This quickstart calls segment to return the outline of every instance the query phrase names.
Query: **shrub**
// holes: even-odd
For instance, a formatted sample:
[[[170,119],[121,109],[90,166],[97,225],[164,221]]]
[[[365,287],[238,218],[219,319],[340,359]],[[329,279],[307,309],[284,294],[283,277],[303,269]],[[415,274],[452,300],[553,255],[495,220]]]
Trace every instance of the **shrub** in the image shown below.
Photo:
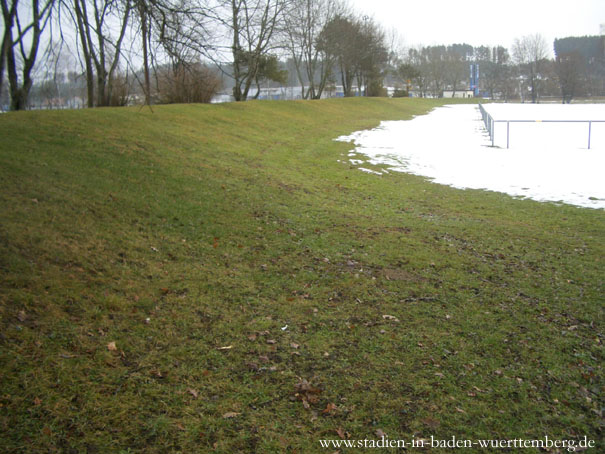
[[[218,92],[221,87],[221,82],[216,72],[212,70],[200,63],[187,64],[185,63],[181,63],[168,67],[164,67],[158,70],[158,102],[163,104],[178,103],[209,103],[214,95]]]

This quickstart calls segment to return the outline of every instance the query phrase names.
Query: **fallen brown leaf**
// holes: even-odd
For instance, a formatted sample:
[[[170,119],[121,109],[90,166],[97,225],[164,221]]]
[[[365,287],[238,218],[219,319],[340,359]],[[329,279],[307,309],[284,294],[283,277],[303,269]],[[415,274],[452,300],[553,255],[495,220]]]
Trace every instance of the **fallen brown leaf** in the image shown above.
[[[333,403],[328,403],[325,409],[323,411],[322,409],[322,414],[329,414],[335,410],[337,408],[335,404]]]
[[[107,344],[107,349],[110,351],[117,351],[116,342],[111,342]]]
[[[322,390],[314,386],[308,381],[305,379],[300,379],[300,381],[295,385],[296,393],[294,396],[296,399],[302,401],[303,405],[306,409],[310,409],[310,404],[316,404],[319,400],[319,395]]]
[[[240,413],[234,412],[228,412],[224,414],[221,416],[225,419],[229,419],[234,418],[240,415]]]

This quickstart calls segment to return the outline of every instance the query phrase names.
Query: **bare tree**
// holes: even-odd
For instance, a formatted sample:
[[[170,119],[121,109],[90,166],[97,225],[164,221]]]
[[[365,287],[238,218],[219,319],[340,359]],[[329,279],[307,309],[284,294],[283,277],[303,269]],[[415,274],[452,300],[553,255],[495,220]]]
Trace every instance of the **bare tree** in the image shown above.
[[[87,87],[88,107],[109,105],[112,98],[113,83],[121,53],[121,48],[126,32],[131,12],[132,5],[130,0],[74,0],[74,13],[87,76]],[[113,23],[120,24],[117,33],[112,33]],[[96,104],[94,95],[95,77],[96,75]]]
[[[446,80],[454,94],[462,87],[469,85],[464,83],[467,79],[468,75],[468,67],[467,63],[468,59],[472,54],[472,47],[469,45],[451,45],[447,47],[444,57],[447,65]]]
[[[337,15],[345,14],[345,5],[339,0],[302,0],[292,2],[284,15],[284,25],[283,29],[284,45],[292,58],[304,99],[320,99],[331,74],[331,70],[334,62],[330,55],[322,52],[318,45],[318,40],[323,27]]]
[[[274,49],[274,43],[278,26],[285,8],[291,0],[220,0],[217,12],[217,17],[230,34],[231,44],[230,51],[233,59],[231,75],[234,79],[233,96],[236,101],[244,101],[248,98],[250,89],[256,79],[262,59],[270,54]]]
[[[17,11],[17,0],[12,0],[9,6],[6,0],[1,0],[1,4],[4,28],[0,51],[0,93],[2,92],[6,59],[9,48],[13,45],[12,38],[12,32]]]
[[[150,61],[151,59],[150,52],[152,32],[152,4],[150,0],[133,0],[140,34],[143,59],[143,73],[144,77],[143,88],[145,102],[143,103],[146,105],[151,106],[151,74]]]
[[[483,88],[489,92],[491,99],[495,98],[497,93],[502,99],[507,100],[510,95],[511,89],[512,68],[509,63],[510,59],[507,49],[501,46],[496,46],[492,48],[481,46],[475,50],[475,57],[481,68],[481,77]]]
[[[441,45],[442,46],[430,46],[422,49],[425,58],[426,64],[425,64],[430,83],[432,90],[433,97],[441,97],[445,86],[445,82],[447,74],[447,68],[446,47]]]
[[[526,78],[531,95],[532,102],[535,103],[539,100],[541,86],[540,82],[542,77],[541,73],[545,62],[548,56],[548,46],[544,38],[539,34],[528,35],[514,41],[513,48],[513,57],[515,61],[519,66],[522,73]]]
[[[157,69],[155,74],[160,76],[158,81],[159,95],[159,102],[209,102],[221,86],[218,75],[201,62],[210,54],[213,47],[212,30],[212,20],[213,12],[205,1],[168,0],[156,1],[152,10],[153,16],[154,36],[168,59],[168,65]],[[172,87],[168,81],[173,81]]]
[[[185,0],[155,0],[153,5],[152,12],[155,30],[155,38],[165,52],[172,65],[195,63],[202,57],[209,55],[212,48],[212,22],[214,13],[205,1],[199,0],[192,2]]]
[[[426,97],[427,95],[430,79],[429,74],[427,58],[423,48],[419,46],[416,48],[410,48],[404,61],[408,65],[416,70],[416,72],[406,71],[407,72],[411,72],[412,77],[406,77],[406,80],[409,80],[408,87],[409,85],[408,91],[411,87],[411,83],[415,83],[418,88],[418,93],[420,97]],[[409,71],[412,68],[408,68]]]
[[[51,18],[54,4],[54,0],[46,0],[41,6],[39,0],[34,0],[26,7],[19,7],[16,0],[12,0],[10,6],[6,0],[0,0],[5,30],[3,41],[3,50],[6,49],[5,59],[8,72],[9,89],[11,100],[11,110],[21,110],[27,108],[27,101],[33,82],[32,72],[37,61],[41,37]],[[13,34],[16,27],[16,36]]]

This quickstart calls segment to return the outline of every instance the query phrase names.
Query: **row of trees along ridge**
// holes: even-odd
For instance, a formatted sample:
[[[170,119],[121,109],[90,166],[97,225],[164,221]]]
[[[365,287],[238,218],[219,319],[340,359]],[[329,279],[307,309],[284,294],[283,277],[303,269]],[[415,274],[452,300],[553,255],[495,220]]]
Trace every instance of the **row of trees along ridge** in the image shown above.
[[[129,103],[209,102],[221,88],[229,88],[234,101],[260,97],[262,84],[298,85],[301,98],[318,99],[334,92],[334,86],[340,86],[344,95],[386,96],[385,85],[398,87],[395,95],[441,96],[444,90],[458,91],[468,89],[469,62],[478,62],[481,69],[481,93],[505,99],[516,97],[538,102],[543,95],[559,95],[566,103],[576,96],[605,96],[605,37],[566,38],[554,40],[555,59],[551,61],[549,47],[540,35],[527,36],[516,40],[511,52],[502,46],[474,48],[467,44],[404,48],[398,44],[395,32],[386,32],[372,18],[357,15],[343,0],[0,0],[3,22],[0,62],[0,104],[16,111],[30,107],[123,105]]]

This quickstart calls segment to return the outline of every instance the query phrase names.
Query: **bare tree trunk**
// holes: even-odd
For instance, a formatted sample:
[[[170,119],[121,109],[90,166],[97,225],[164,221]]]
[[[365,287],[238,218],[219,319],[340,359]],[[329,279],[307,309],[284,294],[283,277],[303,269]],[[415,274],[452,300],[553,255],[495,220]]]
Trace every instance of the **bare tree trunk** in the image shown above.
[[[32,0],[31,7],[32,21],[25,29],[22,29],[20,23],[18,15],[18,10],[15,14],[15,19],[17,26],[18,37],[17,42],[13,42],[12,30],[8,31],[10,42],[13,44],[8,46],[6,57],[8,71],[9,85],[9,89],[11,100],[11,110],[24,110],[27,106],[27,102],[30,90],[33,84],[32,73],[37,58],[41,35],[47,24],[50,17],[54,0],[49,0],[40,11],[39,0]],[[22,66],[21,71],[22,79],[20,84],[17,69],[17,64],[15,51],[16,43],[18,45],[22,61]],[[25,51],[24,37],[32,32],[28,42],[29,46],[29,52]],[[3,0],[2,9],[5,10],[5,0]]]
[[[93,9],[91,18],[87,9],[87,0],[74,0],[76,22],[86,68],[88,107],[110,105],[113,80],[121,53],[121,46],[126,30],[130,14],[131,6],[130,0],[125,0],[125,9],[122,14],[120,31],[117,41],[113,43],[114,51],[113,58],[108,69],[107,55],[106,50],[107,44],[113,42],[108,37],[106,29],[109,14],[117,11],[118,3],[108,0],[92,0]],[[96,81],[96,103],[94,96],[95,92],[94,87]]]
[[[233,76],[235,84],[233,90],[233,95],[236,101],[245,101],[252,85],[259,74],[259,67],[261,59],[267,56],[278,19],[281,15],[285,4],[285,0],[229,0],[230,27],[233,34],[232,50],[233,60]]]
[[[74,0],[78,33],[82,47],[82,51],[84,59],[86,75],[87,93],[87,106],[90,108],[94,107],[94,93],[93,72],[91,51],[89,50],[88,43],[86,36],[84,21],[84,13],[86,10],[85,0]]]
[[[115,45],[115,51],[113,60],[109,70],[107,74],[107,91],[106,95],[109,105],[111,102],[113,90],[114,77],[118,64],[121,51],[121,47],[125,34],[130,16],[131,4],[130,0],[126,0],[126,9],[124,13],[120,34],[117,41]]]
[[[145,0],[138,0],[138,8],[141,24],[141,28],[143,52],[144,78],[144,84],[145,104],[151,107],[151,85],[149,65],[149,60],[148,41],[149,37],[148,16],[147,5],[145,4]]]
[[[239,20],[239,6],[240,8],[239,0],[231,0],[232,18],[232,23],[233,41],[232,45],[233,65],[233,75],[235,82],[233,89],[233,94],[235,101],[241,101],[242,96],[241,89],[241,69],[240,65],[242,56],[239,38],[240,33]]]
[[[326,86],[331,73],[332,61],[327,62],[322,60],[320,71],[321,77],[320,75],[320,80],[318,84],[316,89],[314,89],[314,93],[312,95],[312,99],[320,99]]]
[[[9,49],[13,45],[12,40],[12,30],[17,9],[17,0],[12,0],[10,8],[9,8],[6,0],[1,0],[1,5],[4,27],[4,31],[0,51],[0,93],[2,93],[2,88],[3,84],[6,59]]]

